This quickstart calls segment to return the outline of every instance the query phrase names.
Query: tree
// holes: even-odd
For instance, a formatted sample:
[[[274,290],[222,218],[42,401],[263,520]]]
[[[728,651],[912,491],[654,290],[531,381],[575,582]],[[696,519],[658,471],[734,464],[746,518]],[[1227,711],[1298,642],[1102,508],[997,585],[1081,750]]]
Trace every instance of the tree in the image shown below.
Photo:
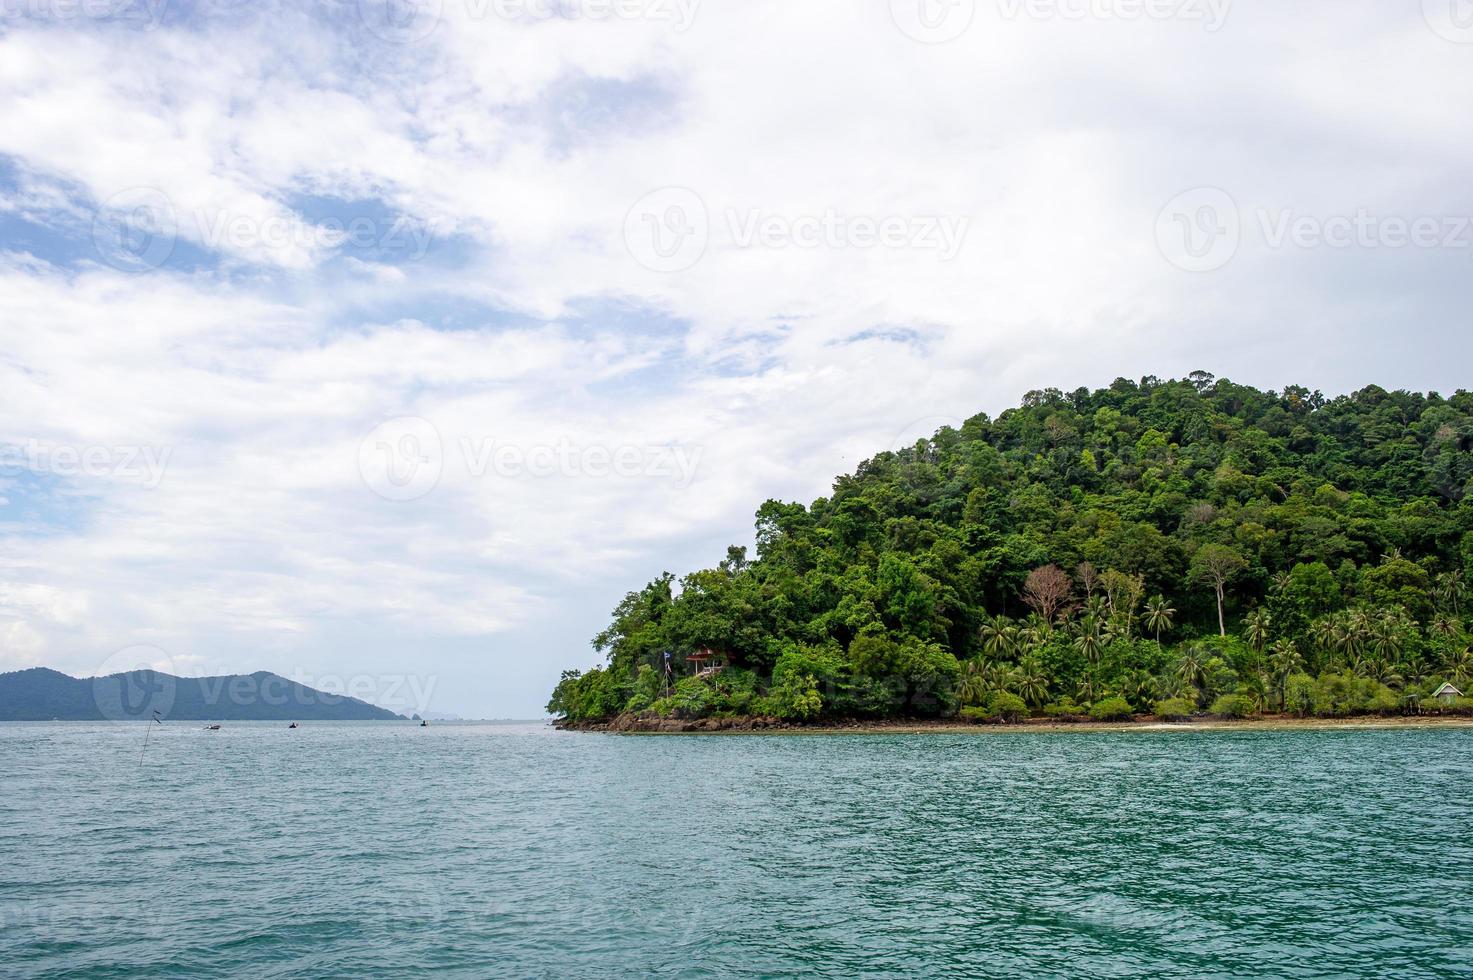
[[[1023,591],[1024,601],[1040,615],[1046,624],[1051,626],[1059,610],[1072,593],[1072,582],[1067,574],[1054,563],[1033,569],[1026,578]]]
[[[1230,547],[1213,543],[1201,545],[1192,558],[1191,581],[1211,583],[1216,599],[1219,635],[1225,637],[1226,633],[1224,608],[1226,583],[1247,567],[1247,563],[1241,555]]]
[[[1263,392],[1205,375],[1194,380],[1119,380],[1101,391],[1041,389],[996,418],[980,415],[897,453],[881,453],[835,480],[831,493],[806,505],[769,500],[758,509],[755,558],[738,547],[717,550],[708,568],[661,578],[626,596],[594,643],[607,665],[560,681],[555,703],[570,720],[594,720],[619,711],[739,714],[754,702],[782,718],[869,717],[950,710],[958,681],[986,707],[1001,690],[1036,705],[1077,693],[1090,702],[1124,693],[1140,708],[1150,698],[1192,697],[1202,706],[1229,694],[1286,708],[1341,713],[1414,703],[1417,691],[1448,678],[1462,686],[1473,683],[1464,578],[1473,572],[1473,392],[1437,395],[1376,388],[1330,399],[1300,386]],[[717,649],[730,665],[720,681],[686,679],[665,691],[664,653],[680,675],[682,654],[701,647]],[[1228,598],[1245,601],[1238,639],[1226,631]],[[1305,676],[1321,707],[1295,707]],[[1156,643],[1134,643],[1137,627]]]
[[[1300,670],[1304,664],[1296,645],[1291,641],[1286,639],[1276,642],[1271,649],[1269,662],[1274,682],[1273,687],[1279,697],[1280,711],[1285,709],[1285,686],[1290,675]]]
[[[1158,594],[1146,603],[1145,627],[1155,635],[1158,649],[1161,645],[1160,639],[1162,632],[1171,628],[1176,610],[1169,606],[1164,596]]]
[[[1245,634],[1248,641],[1255,651],[1262,651],[1269,638],[1272,618],[1266,610],[1260,608],[1249,614],[1245,621]]]

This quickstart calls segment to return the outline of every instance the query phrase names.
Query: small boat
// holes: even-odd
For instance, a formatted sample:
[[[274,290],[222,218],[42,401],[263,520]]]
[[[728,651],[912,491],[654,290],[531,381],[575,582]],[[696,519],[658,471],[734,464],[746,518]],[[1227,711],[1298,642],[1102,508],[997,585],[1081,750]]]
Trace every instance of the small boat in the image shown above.
[[[221,724],[212,724],[204,727],[204,730],[209,731],[217,731],[221,729]]]
[[[420,727],[428,727],[428,723],[427,720],[422,720],[420,724]]]
[[[287,727],[290,729],[297,729],[299,725],[295,722],[293,722]]]

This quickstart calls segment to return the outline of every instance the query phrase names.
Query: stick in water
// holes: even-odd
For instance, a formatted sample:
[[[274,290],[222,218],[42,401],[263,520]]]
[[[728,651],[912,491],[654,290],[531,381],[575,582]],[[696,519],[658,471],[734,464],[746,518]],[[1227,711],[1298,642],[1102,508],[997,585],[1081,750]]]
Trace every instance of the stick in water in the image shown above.
[[[143,763],[152,726],[146,723],[145,738],[143,748],[140,754],[140,768]],[[162,726],[162,722],[159,716],[159,711],[154,708],[152,721]]]

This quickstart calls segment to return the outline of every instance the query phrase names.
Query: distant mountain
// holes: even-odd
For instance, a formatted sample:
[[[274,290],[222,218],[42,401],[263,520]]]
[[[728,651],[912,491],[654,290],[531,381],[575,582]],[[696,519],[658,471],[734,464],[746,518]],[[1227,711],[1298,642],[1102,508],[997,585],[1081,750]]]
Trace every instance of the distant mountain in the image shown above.
[[[147,720],[156,712],[162,720],[402,720],[402,716],[355,698],[322,692],[263,670],[247,675],[185,678],[146,669],[94,678],[75,678],[45,667],[0,674],[0,721],[75,720]]]

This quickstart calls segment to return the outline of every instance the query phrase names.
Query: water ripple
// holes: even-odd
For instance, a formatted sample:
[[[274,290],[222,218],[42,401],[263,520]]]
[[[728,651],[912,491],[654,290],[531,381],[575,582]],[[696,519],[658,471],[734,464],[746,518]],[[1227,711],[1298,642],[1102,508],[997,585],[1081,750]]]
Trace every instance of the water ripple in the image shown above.
[[[1443,730],[704,738],[629,738],[555,733],[539,726],[310,725],[291,733],[275,725],[155,729],[142,767],[137,728],[57,724],[0,726],[0,977],[382,976],[608,976],[936,975],[1448,976],[1473,974],[1472,731]]]

